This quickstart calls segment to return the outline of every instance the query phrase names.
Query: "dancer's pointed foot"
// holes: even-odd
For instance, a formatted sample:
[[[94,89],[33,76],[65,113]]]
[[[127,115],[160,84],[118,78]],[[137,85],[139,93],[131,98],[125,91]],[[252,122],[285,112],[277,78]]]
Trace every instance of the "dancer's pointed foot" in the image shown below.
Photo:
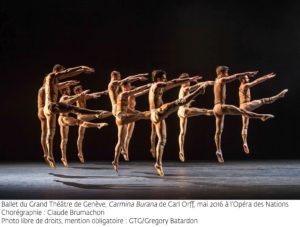
[[[164,173],[163,169],[161,165],[155,164],[155,166],[154,166],[157,172],[160,176],[164,176]]]
[[[270,114],[264,114],[262,118],[261,119],[263,122],[268,121],[266,120],[276,117],[274,115]]]
[[[49,163],[47,159],[47,155],[43,155],[43,157],[46,163],[49,164]]]
[[[185,156],[183,152],[179,152],[179,159],[181,162],[185,162]]]
[[[100,129],[103,127],[108,126],[108,123],[98,123],[98,124],[97,128]]]
[[[219,163],[224,163],[224,161],[223,156],[221,151],[217,151],[216,154],[217,158]]]
[[[156,150],[155,148],[151,148],[150,151],[151,154],[153,158],[155,158]]]
[[[56,167],[56,165],[54,159],[49,156],[47,156],[47,161],[51,168],[55,169]]]
[[[64,167],[68,168],[68,163],[66,159],[62,158],[61,157],[62,164],[63,162]]]
[[[244,151],[247,155],[248,154],[250,153],[247,143],[244,143],[243,146]]]
[[[125,161],[129,161],[129,159],[128,152],[122,151],[121,153]]]
[[[78,153],[78,157],[80,161],[82,164],[85,163],[84,157],[83,154]]]
[[[113,168],[116,172],[117,174],[118,172],[118,162],[117,164],[114,160],[112,163]]]
[[[282,98],[284,98],[286,93],[288,92],[288,89],[285,89],[279,93],[279,97]]]

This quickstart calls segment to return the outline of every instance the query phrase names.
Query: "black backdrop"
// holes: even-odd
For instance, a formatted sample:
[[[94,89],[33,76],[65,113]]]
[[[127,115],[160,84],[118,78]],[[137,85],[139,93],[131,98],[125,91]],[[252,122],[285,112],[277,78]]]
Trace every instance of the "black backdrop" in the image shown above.
[[[84,87],[95,91],[107,89],[110,71],[116,69],[124,75],[146,72],[159,68],[166,70],[171,79],[183,72],[202,75],[207,79],[213,80],[215,76],[215,66],[220,65],[230,65],[231,73],[252,70],[259,70],[261,75],[272,72],[277,73],[277,77],[252,89],[253,98],[267,97],[275,94],[284,88],[290,88],[286,98],[271,105],[261,107],[258,112],[272,113],[277,117],[265,123],[255,120],[251,121],[249,132],[250,159],[299,158],[297,131],[299,127],[299,96],[296,91],[299,87],[300,31],[300,3],[284,1],[280,2],[265,1],[257,2],[252,1],[239,3],[229,2],[225,3],[208,1],[127,1],[117,1],[113,0],[101,1],[8,1],[1,1],[0,14],[0,30],[1,122],[1,133],[0,154],[1,160],[42,160],[42,151],[40,144],[40,125],[37,116],[37,91],[42,84],[43,76],[50,71],[53,65],[58,63],[68,67],[86,65],[96,68],[96,73],[92,75],[82,75],[76,78],[81,81]],[[203,116],[189,119],[185,148],[187,159],[214,159],[215,146],[213,140],[215,127],[213,118]],[[116,140],[116,129],[113,118],[107,120],[110,126],[99,131],[95,129],[88,129],[84,143],[84,150],[87,160],[112,160]],[[223,135],[223,150],[225,159],[249,159],[243,153],[240,133],[241,127],[241,117],[229,116],[225,118],[225,127]],[[150,125],[148,121],[139,121],[136,126],[130,149],[132,160],[150,159],[149,149]],[[177,139],[179,130],[178,119],[176,113],[167,119],[168,137],[164,159],[177,159],[178,153]],[[69,159],[75,159],[76,153],[77,126],[70,129],[68,148]],[[198,97],[193,106],[213,108],[212,88],[209,88],[204,96]],[[227,103],[238,104],[238,82],[234,82],[227,87]],[[94,109],[110,109],[108,96],[91,102],[87,106]],[[144,110],[148,108],[147,96],[138,99],[137,109]],[[164,94],[165,102],[177,98],[178,88]],[[59,158],[59,131],[57,127],[55,139],[55,155]]]

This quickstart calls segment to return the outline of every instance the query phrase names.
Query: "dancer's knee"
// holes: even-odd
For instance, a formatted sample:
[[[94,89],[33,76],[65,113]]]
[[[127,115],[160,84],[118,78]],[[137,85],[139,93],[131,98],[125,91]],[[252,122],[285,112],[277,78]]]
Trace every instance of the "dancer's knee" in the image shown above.
[[[221,135],[223,130],[219,129],[217,130],[216,130],[215,134],[215,138],[219,138]]]
[[[82,142],[84,138],[84,136],[79,136],[81,137],[78,137],[77,143],[82,143]]]
[[[265,104],[269,103],[271,99],[269,98],[264,98],[260,100],[261,102],[261,104]]]
[[[47,134],[47,139],[49,140],[53,140],[54,139],[55,129],[50,129]]]
[[[158,140],[158,145],[161,146],[165,146],[166,144],[166,138],[162,138]]]
[[[185,137],[185,133],[183,132],[182,131],[179,135],[180,140],[181,139]]]
[[[243,129],[242,128],[241,134],[242,136],[246,136],[247,134],[247,128]]]
[[[68,141],[68,139],[64,138],[66,139],[61,139],[61,145],[66,145]]]

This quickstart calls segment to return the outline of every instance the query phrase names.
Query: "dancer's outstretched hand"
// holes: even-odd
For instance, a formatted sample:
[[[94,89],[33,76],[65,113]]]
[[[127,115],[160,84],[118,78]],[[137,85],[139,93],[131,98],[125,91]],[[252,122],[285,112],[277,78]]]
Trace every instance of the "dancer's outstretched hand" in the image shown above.
[[[254,77],[258,72],[259,71],[255,71],[251,72],[247,72],[247,74],[246,72],[247,76]]]
[[[93,68],[85,66],[81,66],[83,70],[87,73],[94,73],[95,71]]]

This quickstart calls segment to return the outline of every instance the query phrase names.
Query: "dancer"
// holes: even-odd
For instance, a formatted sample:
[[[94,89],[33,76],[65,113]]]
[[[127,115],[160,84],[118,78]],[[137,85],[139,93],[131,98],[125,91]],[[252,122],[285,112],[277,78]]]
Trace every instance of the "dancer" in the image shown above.
[[[82,73],[87,73],[89,74],[94,72],[94,69],[90,68],[86,66],[82,66],[66,69],[62,66],[57,64],[53,67],[53,71],[46,76],[45,81],[45,100],[44,113],[46,117],[47,121],[47,135],[46,142],[48,154],[47,156],[47,160],[51,168],[56,168],[55,163],[53,155],[53,140],[55,132],[56,126],[56,114],[62,112],[71,112],[71,111],[83,113],[93,113],[97,114],[99,112],[91,110],[78,108],[78,107],[57,102],[58,96],[58,80],[64,79],[78,75]]]
[[[133,96],[137,97],[147,93],[151,85],[151,84],[144,85],[131,90],[130,87],[130,82],[126,81],[122,83],[122,92],[118,95],[117,99],[116,112],[116,122],[118,129],[118,141],[115,150],[114,161],[113,159],[112,165],[116,172],[118,172],[119,157],[122,150],[126,156],[128,151],[125,150],[125,142],[127,131],[128,124],[129,124],[142,119],[150,119],[150,112],[148,111],[141,112],[136,110],[131,109],[129,106],[129,96]]]
[[[46,162],[47,162],[47,158],[48,154],[46,142],[47,130],[47,122],[46,117],[44,113],[45,99],[45,79],[44,77],[43,86],[39,89],[38,94],[38,101],[37,99],[38,107],[38,117],[40,121],[41,125],[41,143],[43,151],[43,156]],[[67,81],[59,83],[58,84],[58,88],[61,89],[67,86],[71,86],[75,85],[79,83],[79,81],[71,80],[73,81]]]
[[[249,72],[239,73],[229,76],[228,74],[229,68],[226,66],[218,66],[216,69],[217,76],[215,80],[214,87],[214,113],[216,120],[215,142],[217,150],[216,155],[219,163],[223,163],[224,161],[222,154],[221,147],[221,136],[223,131],[224,123],[224,119],[225,115],[244,115],[250,118],[255,118],[260,119],[263,121],[269,120],[267,119],[272,118],[275,116],[268,114],[259,114],[238,108],[238,107],[231,105],[225,105],[226,97],[226,83],[228,83],[245,76],[249,76],[252,77],[257,74],[257,71],[253,72]]]
[[[125,79],[121,80],[121,74],[117,71],[112,71],[111,74],[111,80],[108,86],[109,97],[111,102],[112,108],[112,112],[113,116],[116,116],[116,112],[117,100],[118,96],[121,91],[120,85],[125,82],[134,83],[132,82],[147,80],[146,75],[147,77],[148,73],[139,74],[131,76],[126,77]],[[122,153],[124,160],[127,160],[129,158],[126,156],[127,152],[126,151],[122,151]]]
[[[162,70],[154,70],[152,73],[152,78],[153,82],[150,88],[149,95],[149,104],[151,116],[150,118],[152,123],[151,144],[152,148],[155,147],[155,138],[157,133],[158,138],[158,142],[155,151],[151,148],[152,156],[156,158],[155,168],[157,172],[160,176],[164,176],[162,165],[162,158],[166,141],[167,136],[165,119],[172,113],[177,111],[179,107],[188,103],[194,99],[202,91],[202,87],[198,88],[190,94],[174,101],[164,104],[162,98],[163,92],[180,85],[188,81],[196,81],[201,78],[198,76],[189,78],[179,79],[175,79],[167,82],[166,72]]]
[[[100,98],[103,95],[107,95],[108,91],[97,92],[89,94],[83,93],[83,90],[81,85],[77,85],[73,90],[76,95],[83,94],[77,99],[76,103],[77,107],[84,108],[86,108],[86,101],[92,99]],[[80,120],[85,121],[91,121],[95,119],[101,119],[112,116],[112,113],[108,111],[100,110],[100,113],[96,115],[94,114],[77,114],[77,118]],[[78,130],[77,149],[78,147],[78,157],[81,163],[85,162],[83,154],[82,147],[83,142],[86,128],[81,125],[79,125]]]
[[[148,73],[133,75],[134,76],[129,76],[126,78],[122,80],[121,79],[121,74],[117,71],[112,71],[111,74],[111,79],[109,85],[108,83],[108,87],[109,97],[111,102],[112,108],[112,113],[115,117],[116,113],[117,98],[120,92],[120,85],[125,82],[129,82],[131,83],[137,81],[146,80],[148,79],[144,77],[148,75]]]
[[[190,107],[191,103],[191,102],[179,107],[178,112],[177,112],[180,122],[180,132],[178,140],[179,142],[179,157],[180,161],[184,162],[185,160],[184,145],[185,137],[187,126],[187,118],[201,115],[212,116],[214,115],[213,110],[206,109],[202,108]],[[204,95],[206,87],[214,84],[214,81],[209,81],[197,83],[195,85],[191,86],[190,85],[190,81],[188,81],[181,85],[181,87],[179,93],[179,98],[182,98],[195,90],[200,87],[202,87],[202,92],[200,93]],[[183,73],[179,78],[181,79],[185,78],[189,78],[189,76],[187,73]]]
[[[76,125],[83,128],[87,128],[98,127],[96,128],[100,129],[103,127],[109,125],[106,123],[93,123],[74,118],[74,117],[69,116],[68,112],[64,113],[60,113],[58,120],[59,126],[60,124],[61,142],[61,152],[62,156],[61,160],[64,166],[68,167],[67,157],[66,157],[68,137],[69,131],[69,126],[76,126]],[[60,103],[63,103],[69,105],[73,104],[75,102],[83,96],[86,95],[89,90],[84,91],[81,93],[76,95],[70,96],[71,92],[70,88],[68,87],[62,90],[62,96],[60,99]],[[97,115],[99,114],[95,114],[93,115]]]
[[[271,73],[271,74],[266,75],[255,80],[251,82],[250,81],[248,76],[243,76],[245,77],[240,78],[241,83],[239,89],[239,91],[240,109],[248,111],[252,111],[266,104],[270,104],[274,102],[278,99],[280,98],[284,98],[285,95],[288,91],[288,89],[285,89],[281,91],[281,92],[274,96],[251,101],[251,95],[250,88],[267,80],[275,77],[275,74]],[[248,154],[250,153],[248,146],[247,140],[247,136],[249,121],[249,117],[248,117],[244,115],[242,117],[242,133],[241,131],[243,142],[243,148],[245,153]]]

